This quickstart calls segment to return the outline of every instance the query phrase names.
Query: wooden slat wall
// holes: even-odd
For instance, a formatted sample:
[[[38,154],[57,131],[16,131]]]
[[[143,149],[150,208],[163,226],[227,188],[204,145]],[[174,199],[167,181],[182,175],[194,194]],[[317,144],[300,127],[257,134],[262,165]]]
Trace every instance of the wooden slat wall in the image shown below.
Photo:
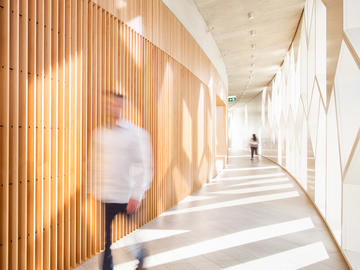
[[[195,41],[191,35],[182,25],[178,20],[161,0],[92,0],[97,4],[118,18],[141,35],[150,41],[182,64],[198,77],[203,82],[209,86],[212,82],[215,91],[224,101],[227,97],[227,90],[223,83],[219,74],[206,55]]]
[[[214,148],[214,109],[216,105],[215,93],[225,91],[219,76],[205,55],[187,32],[160,0],[126,1],[127,7],[117,10],[113,1],[95,3],[87,0],[0,0],[0,218],[0,269],[70,269],[104,249],[104,205],[94,199],[89,192],[92,181],[88,162],[95,154],[90,147],[93,129],[104,125],[107,113],[102,93],[118,92],[126,95],[126,119],[148,130],[151,135],[154,155],[154,179],[144,199],[141,209],[130,222],[119,215],[113,224],[113,242],[151,220],[197,189],[208,180],[213,170]],[[131,25],[125,24],[140,15],[141,23]]]

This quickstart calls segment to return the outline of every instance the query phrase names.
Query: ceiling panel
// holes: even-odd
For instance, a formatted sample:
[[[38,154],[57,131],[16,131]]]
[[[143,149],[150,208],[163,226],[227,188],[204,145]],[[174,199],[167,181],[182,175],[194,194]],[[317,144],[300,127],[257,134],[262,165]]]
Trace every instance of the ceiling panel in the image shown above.
[[[236,95],[245,99],[250,99],[259,93],[263,87],[267,86],[280,66],[288,50],[293,38],[305,4],[305,0],[193,0],[197,6],[216,42],[223,57],[228,76],[229,84],[229,95]],[[249,20],[249,13],[253,13],[254,18]],[[255,35],[251,35],[251,31],[255,31]]]

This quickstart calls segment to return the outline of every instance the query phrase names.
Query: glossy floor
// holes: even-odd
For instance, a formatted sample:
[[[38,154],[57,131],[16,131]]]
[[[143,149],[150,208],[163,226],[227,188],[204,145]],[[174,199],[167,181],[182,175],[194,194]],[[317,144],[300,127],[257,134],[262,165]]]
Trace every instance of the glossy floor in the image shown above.
[[[291,178],[275,164],[265,159],[258,159],[250,160],[247,154],[231,154],[226,167],[219,176],[196,193],[190,196],[176,206],[131,235],[119,241],[112,246],[114,257],[115,269],[135,269],[136,262],[128,251],[133,245],[134,241],[143,242],[149,252],[144,265],[149,269],[272,269],[276,270],[309,269],[319,270],[332,269],[344,270],[348,268],[321,219],[306,196]],[[101,255],[98,255],[76,268],[77,270],[90,269],[100,269]]]

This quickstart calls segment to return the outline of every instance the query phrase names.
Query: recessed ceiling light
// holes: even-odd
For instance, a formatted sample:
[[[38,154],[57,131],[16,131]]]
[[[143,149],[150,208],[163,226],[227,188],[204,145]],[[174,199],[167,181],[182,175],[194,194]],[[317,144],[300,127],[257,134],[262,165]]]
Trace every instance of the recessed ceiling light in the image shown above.
[[[250,20],[254,19],[254,12],[249,12],[248,15],[248,19]]]
[[[256,48],[256,45],[255,44],[251,44],[251,48],[254,49]]]
[[[253,37],[257,36],[256,35],[256,31],[254,30],[250,30],[250,35]]]
[[[209,26],[208,25],[206,31],[209,32],[213,31],[213,30],[216,28],[212,25]]]

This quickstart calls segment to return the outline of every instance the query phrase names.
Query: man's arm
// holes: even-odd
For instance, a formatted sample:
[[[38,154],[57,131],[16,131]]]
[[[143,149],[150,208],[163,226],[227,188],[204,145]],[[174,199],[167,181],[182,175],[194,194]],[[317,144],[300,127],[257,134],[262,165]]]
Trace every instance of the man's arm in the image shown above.
[[[134,180],[136,181],[134,189],[129,200],[127,208],[127,212],[130,214],[134,213],[140,206],[143,195],[150,185],[153,175],[153,162],[152,153],[151,142],[149,134],[145,131],[141,130],[139,135],[138,140],[135,144],[133,154],[134,161],[133,172]]]

